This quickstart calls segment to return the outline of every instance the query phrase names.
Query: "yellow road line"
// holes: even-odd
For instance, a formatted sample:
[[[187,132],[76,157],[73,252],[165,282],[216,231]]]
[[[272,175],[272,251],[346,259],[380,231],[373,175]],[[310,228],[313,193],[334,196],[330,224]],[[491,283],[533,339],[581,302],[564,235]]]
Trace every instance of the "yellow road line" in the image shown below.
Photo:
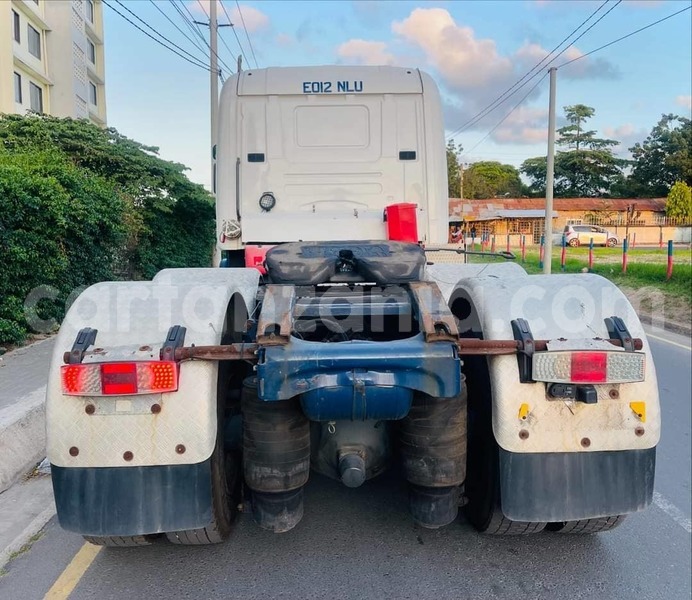
[[[44,597],[44,600],[67,600],[86,572],[102,548],[102,546],[97,546],[90,543],[86,542],[74,557]]]
[[[647,332],[647,337],[651,338],[670,344],[681,348],[692,352],[692,347],[684,345],[662,337],[657,336],[653,334]]]

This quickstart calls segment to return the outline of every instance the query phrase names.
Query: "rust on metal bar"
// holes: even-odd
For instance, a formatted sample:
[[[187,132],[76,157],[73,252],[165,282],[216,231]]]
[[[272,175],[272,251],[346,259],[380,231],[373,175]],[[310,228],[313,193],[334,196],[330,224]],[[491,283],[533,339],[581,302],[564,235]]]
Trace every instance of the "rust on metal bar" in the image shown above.
[[[472,338],[462,338],[457,341],[458,351],[460,355],[502,355],[515,354],[520,351],[520,342],[513,340],[483,340]],[[534,340],[535,351],[547,351],[547,345],[551,340]],[[641,350],[643,346],[643,342],[639,337],[633,340],[635,350]],[[606,341],[617,347],[622,347],[622,342],[618,339],[606,339]]]
[[[217,346],[201,346],[181,347],[175,349],[175,360],[179,361],[191,359],[219,361],[248,360],[257,360],[256,353],[258,349],[258,344],[242,343]]]
[[[277,345],[283,345],[289,342],[293,324],[293,307],[295,299],[295,288],[291,285],[266,285],[261,311],[258,320],[258,330],[257,343],[264,346]]]
[[[422,328],[426,342],[448,341],[457,342],[459,335],[456,321],[436,284],[432,282],[411,282],[409,286],[419,310]]]
[[[235,343],[235,344],[212,346],[198,346],[180,347],[175,349],[175,360],[178,361],[194,359],[199,360],[222,361],[235,361],[240,360],[257,361],[257,351],[261,348],[260,344],[250,343]],[[510,355],[518,353],[520,343],[515,340],[484,340],[473,338],[464,338],[456,340],[459,355]],[[550,340],[535,340],[535,350],[540,351],[545,351]],[[639,338],[633,340],[635,350],[641,350],[644,342]],[[617,339],[604,340],[618,347],[622,347],[622,342]],[[70,352],[65,352],[63,357],[66,363],[70,360]]]

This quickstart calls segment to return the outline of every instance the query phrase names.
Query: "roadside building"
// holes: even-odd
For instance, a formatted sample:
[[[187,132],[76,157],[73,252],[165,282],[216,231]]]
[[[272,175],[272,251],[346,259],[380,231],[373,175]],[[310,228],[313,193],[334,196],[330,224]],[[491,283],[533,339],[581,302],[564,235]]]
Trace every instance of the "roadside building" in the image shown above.
[[[105,72],[104,63],[103,8],[101,0],[12,0],[0,2],[0,113],[25,114],[30,111],[64,117],[87,119],[101,126],[106,126]]]
[[[660,239],[671,239],[681,242],[690,242],[690,224],[672,220],[665,216],[666,198],[627,199],[578,198],[554,198],[553,227],[554,234],[559,238],[566,225],[597,225],[612,231],[619,239],[636,234],[637,243],[658,243]],[[498,198],[477,200],[453,199],[449,199],[450,232],[462,222],[469,226],[474,223],[479,236],[502,236],[504,241],[509,233],[511,245],[518,245],[522,235],[526,236],[526,244],[538,244],[544,229],[544,212],[545,200],[541,198]]]

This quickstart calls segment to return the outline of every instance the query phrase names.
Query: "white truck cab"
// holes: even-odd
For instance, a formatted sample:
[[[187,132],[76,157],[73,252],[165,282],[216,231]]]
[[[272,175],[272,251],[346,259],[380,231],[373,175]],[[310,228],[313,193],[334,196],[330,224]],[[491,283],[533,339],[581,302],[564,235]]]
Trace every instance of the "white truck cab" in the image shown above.
[[[430,76],[414,68],[354,66],[323,66],[315,67],[258,69],[240,72],[225,82],[220,100],[216,171],[218,251],[238,251],[248,244],[325,240],[387,240],[387,229],[383,216],[386,206],[402,203],[416,204],[418,241],[425,243],[447,243],[448,212],[447,173],[441,106],[438,89]]]

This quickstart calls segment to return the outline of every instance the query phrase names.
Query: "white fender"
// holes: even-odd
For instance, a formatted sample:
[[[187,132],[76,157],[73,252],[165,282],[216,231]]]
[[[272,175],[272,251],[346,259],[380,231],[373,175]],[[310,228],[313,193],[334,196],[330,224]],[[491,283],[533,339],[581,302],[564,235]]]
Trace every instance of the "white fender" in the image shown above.
[[[646,358],[646,374],[644,382],[598,386],[598,403],[589,404],[547,398],[545,383],[520,383],[516,356],[495,356],[488,359],[492,389],[494,434],[501,447],[510,452],[584,452],[652,448],[660,440],[660,410],[656,374],[652,356],[641,322],[628,300],[616,286],[603,277],[591,274],[565,275],[505,275],[497,271],[469,277],[465,269],[473,265],[458,265],[457,285],[449,286],[454,269],[446,269],[440,288],[447,301],[460,318],[459,327],[461,333],[480,335],[485,339],[513,339],[511,321],[520,317],[527,320],[536,339],[556,340],[560,338],[575,340],[609,336],[603,318],[617,315],[623,319],[633,337],[643,339]],[[645,415],[643,419],[629,405],[633,402],[645,402]],[[619,398],[610,398],[610,389],[617,390]],[[528,414],[519,414],[523,404],[528,405]],[[431,278],[437,280],[438,272],[429,270]]]
[[[151,282],[107,282],[95,284],[83,292],[69,309],[58,334],[50,368],[46,402],[47,454],[51,463],[64,467],[103,467],[193,464],[206,460],[213,452],[217,430],[216,402],[218,362],[191,361],[180,364],[179,388],[177,392],[134,396],[80,397],[63,395],[60,377],[63,353],[70,350],[80,329],[87,327],[97,329],[96,346],[104,351],[103,355],[86,357],[84,363],[114,360],[157,360],[168,330],[173,324],[187,327],[185,345],[213,345],[221,343],[229,305],[234,297],[236,310],[252,314],[260,273],[254,269],[167,269],[160,272]],[[93,415],[87,414],[84,409],[89,403],[97,407]],[[161,411],[154,415],[150,407],[159,403]],[[132,460],[124,461],[123,453],[132,452]],[[75,457],[69,452],[72,447],[79,449]]]

